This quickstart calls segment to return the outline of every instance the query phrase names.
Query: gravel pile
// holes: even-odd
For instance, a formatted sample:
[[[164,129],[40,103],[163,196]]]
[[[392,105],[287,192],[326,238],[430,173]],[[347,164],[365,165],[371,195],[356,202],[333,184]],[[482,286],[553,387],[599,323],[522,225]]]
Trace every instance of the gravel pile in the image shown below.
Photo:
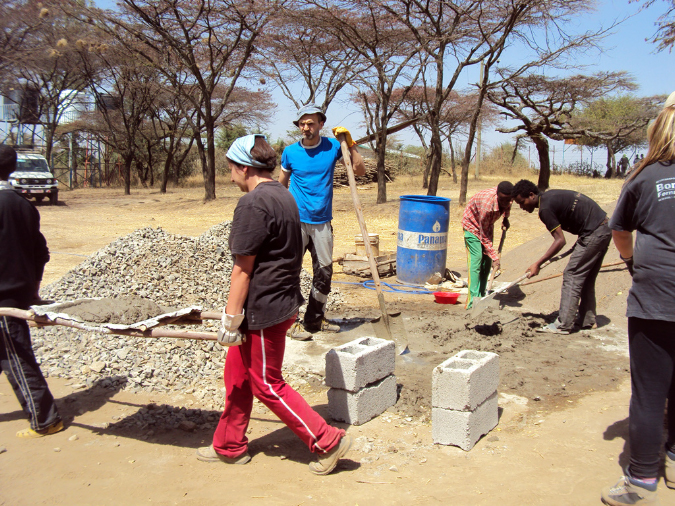
[[[42,298],[62,302],[81,298],[139,296],[162,306],[179,308],[198,304],[205,310],[222,310],[227,300],[232,263],[227,244],[232,222],[223,222],[196,238],[170,234],[159,228],[143,228],[116,240],[93,255],[58,281],[41,288]],[[108,388],[122,388],[136,390],[191,393],[207,408],[221,409],[223,396],[222,371],[227,350],[214,343],[177,339],[147,339],[94,333],[55,326],[32,330],[34,350],[45,375],[72,379],[90,386],[96,383]],[[305,385],[308,372],[289,363],[283,372],[291,385]],[[303,270],[301,280],[303,295],[308,298],[312,276]],[[209,322],[203,325],[183,327],[187,330],[216,331],[219,322]],[[344,302],[342,296],[335,288],[329,297],[328,310]]]

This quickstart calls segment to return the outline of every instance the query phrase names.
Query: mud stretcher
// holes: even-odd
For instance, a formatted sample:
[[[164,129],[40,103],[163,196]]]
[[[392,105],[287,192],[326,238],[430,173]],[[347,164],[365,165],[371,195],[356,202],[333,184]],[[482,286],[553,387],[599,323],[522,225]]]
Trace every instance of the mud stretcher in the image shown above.
[[[172,338],[211,341],[217,341],[217,334],[212,332],[191,331],[161,328],[165,325],[196,325],[201,323],[205,320],[221,320],[223,314],[219,312],[202,311],[201,307],[194,306],[158,315],[152,318],[130,324],[98,323],[87,322],[76,316],[67,314],[68,309],[85,302],[101,300],[103,299],[79,299],[74,301],[42,305],[33,305],[28,311],[15,308],[0,308],[0,316],[8,316],[27,320],[30,327],[41,327],[58,325],[86,331],[146,338]]]

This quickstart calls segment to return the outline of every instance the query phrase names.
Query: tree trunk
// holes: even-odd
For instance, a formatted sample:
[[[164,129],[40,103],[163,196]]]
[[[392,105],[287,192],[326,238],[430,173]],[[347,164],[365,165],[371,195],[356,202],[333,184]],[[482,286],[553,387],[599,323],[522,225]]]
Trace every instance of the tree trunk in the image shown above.
[[[204,202],[210,201],[216,199],[215,186],[215,146],[214,121],[211,115],[210,106],[207,102],[207,113],[204,122],[206,132],[207,148],[206,153],[207,161],[207,165],[203,167],[205,190]]]
[[[204,180],[206,180],[206,170],[207,162],[205,148],[200,133],[195,134],[195,139],[200,160],[201,163]]]
[[[424,164],[425,164],[423,172],[423,177],[422,188],[427,190],[429,183],[429,176],[431,165],[431,157],[428,150],[426,148],[424,156]]]
[[[535,145],[539,156],[540,168],[538,181],[537,185],[540,190],[545,190],[549,188],[550,174],[550,167],[549,144],[547,139],[542,135],[536,135],[531,137],[531,139]]]
[[[386,203],[387,200],[386,191],[385,158],[386,154],[386,142],[387,134],[384,128],[378,134],[378,139],[376,148],[377,160],[377,166],[378,188],[376,204]]]
[[[170,139],[170,143],[167,152],[167,156],[164,165],[161,184],[160,187],[160,193],[166,193],[167,189],[167,185],[169,177],[169,172],[173,161],[174,155],[174,147],[175,139],[173,134]]]
[[[131,166],[133,162],[134,156],[133,152],[127,152],[124,156],[123,172],[124,186],[124,195],[130,195],[130,186],[131,170]]]
[[[439,115],[432,110],[429,114],[429,124],[431,131],[431,136],[429,144],[430,171],[427,195],[434,196],[437,194],[438,186],[442,163],[442,141],[440,133],[440,122]],[[435,105],[440,111],[440,105],[437,100]]]
[[[53,125],[48,125],[45,129],[45,157],[50,166],[50,167],[53,172],[52,161],[53,142],[54,136],[54,129]]]
[[[613,177],[615,169],[616,164],[615,157],[615,153],[612,146],[611,142],[606,143],[607,155],[607,161],[606,165],[607,169],[605,176],[605,178],[609,179]]]
[[[71,133],[71,152],[72,170],[71,189],[77,188],[78,182],[77,170],[78,168],[78,146],[79,136],[76,131]]]
[[[144,169],[144,165],[141,161],[137,159],[135,162],[136,169],[141,185],[144,189],[148,187],[147,182],[146,172]]]
[[[461,180],[460,187],[460,193],[458,201],[460,206],[464,206],[467,202],[468,180],[468,174],[470,165],[472,148],[477,128],[478,120],[480,116],[480,112],[485,94],[485,89],[483,86],[479,95],[477,104],[470,125],[468,137],[464,152],[464,156],[462,162]]]
[[[457,179],[456,166],[454,148],[452,142],[452,137],[450,136],[449,135],[448,140],[450,149],[451,163],[451,170],[453,179],[453,183],[457,184]]]

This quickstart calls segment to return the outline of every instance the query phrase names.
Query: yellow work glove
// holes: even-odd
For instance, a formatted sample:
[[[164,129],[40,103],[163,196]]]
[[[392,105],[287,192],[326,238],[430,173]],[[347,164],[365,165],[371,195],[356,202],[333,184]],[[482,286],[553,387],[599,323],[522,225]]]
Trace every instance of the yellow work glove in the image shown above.
[[[333,127],[332,131],[336,139],[339,134],[343,134],[345,135],[345,139],[347,144],[350,148],[355,145],[355,143],[352,138],[350,133],[345,127],[339,126],[337,127]]]

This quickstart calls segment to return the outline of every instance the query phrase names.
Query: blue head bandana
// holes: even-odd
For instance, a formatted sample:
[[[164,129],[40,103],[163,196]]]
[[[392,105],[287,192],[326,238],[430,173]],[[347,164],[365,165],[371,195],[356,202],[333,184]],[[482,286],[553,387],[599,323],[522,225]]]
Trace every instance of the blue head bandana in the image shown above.
[[[251,155],[251,150],[254,146],[256,137],[261,137],[266,140],[265,135],[259,134],[250,134],[236,139],[230,147],[226,155],[228,159],[240,165],[252,167],[269,169],[268,165],[253,159]]]

